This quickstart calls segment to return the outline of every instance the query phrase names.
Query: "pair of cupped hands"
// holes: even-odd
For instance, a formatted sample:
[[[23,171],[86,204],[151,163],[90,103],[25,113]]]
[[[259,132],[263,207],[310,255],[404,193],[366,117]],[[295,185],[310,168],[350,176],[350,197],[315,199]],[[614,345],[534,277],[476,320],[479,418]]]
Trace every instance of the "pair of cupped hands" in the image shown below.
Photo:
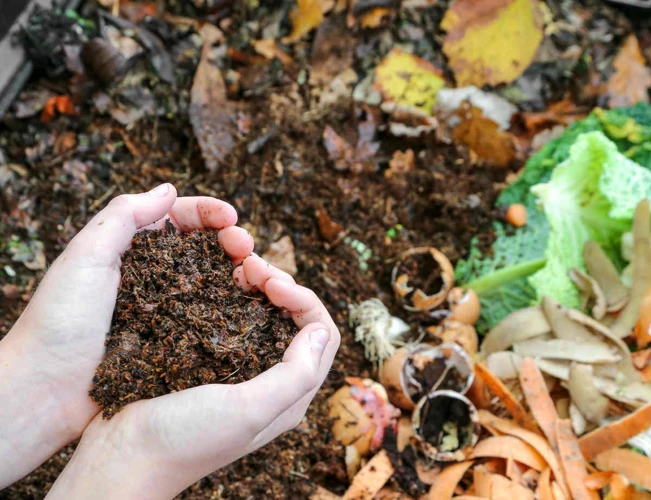
[[[228,203],[209,197],[178,197],[174,186],[165,183],[147,193],[118,196],[87,224],[53,263],[21,317],[0,344],[0,490],[30,472],[67,443],[82,437],[72,458],[48,494],[48,498],[139,498],[172,498],[195,481],[253,451],[300,423],[308,406],[327,374],[340,343],[339,331],[322,303],[312,291],[296,284],[291,276],[273,267],[252,252],[254,244],[250,234],[237,226],[237,211]],[[88,396],[96,368],[103,357],[119,285],[121,258],[137,231],[163,227],[167,218],[181,231],[217,229],[220,243],[236,264],[234,280],[245,289],[258,288],[277,306],[288,309],[300,330],[285,353],[283,361],[254,379],[237,385],[206,385],[128,405],[110,420],[101,419],[100,409]]]

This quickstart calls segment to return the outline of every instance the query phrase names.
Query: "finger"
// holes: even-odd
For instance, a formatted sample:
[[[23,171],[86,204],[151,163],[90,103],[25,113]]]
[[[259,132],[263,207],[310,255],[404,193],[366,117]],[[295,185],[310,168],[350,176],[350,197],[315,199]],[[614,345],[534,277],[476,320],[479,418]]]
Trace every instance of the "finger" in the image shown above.
[[[240,265],[235,268],[233,272],[233,279],[236,285],[240,287],[245,293],[253,289],[253,287],[246,279],[243,267]]]
[[[283,361],[252,380],[233,386],[234,397],[242,406],[242,413],[249,420],[248,427],[253,431],[254,443],[266,437],[264,430],[284,413],[307,395],[318,389],[321,383],[321,365],[325,350],[331,335],[326,325],[316,323],[307,326],[298,333],[284,354]],[[303,415],[295,415],[298,421],[289,423],[298,425]]]
[[[247,282],[259,290],[264,291],[266,282],[272,278],[279,279],[288,283],[295,284],[294,278],[289,274],[273,266],[254,253],[245,259],[242,266]]]
[[[254,247],[254,242],[250,233],[242,228],[234,226],[219,230],[218,237],[219,243],[224,249],[237,263],[251,254]]]
[[[169,218],[174,225],[180,230],[185,232],[210,228],[215,229],[221,229],[235,225],[238,219],[236,210],[229,203],[211,197],[202,196],[178,198],[169,211],[168,216],[163,218],[150,226],[146,229],[164,229],[165,219]]]
[[[271,278],[265,284],[265,292],[270,301],[275,305],[286,309],[291,312],[294,320],[299,328],[302,328],[310,323],[321,322],[327,325],[332,329],[337,329],[330,315],[321,301],[312,290],[296,284],[291,284],[279,279]]]
[[[270,278],[265,285],[265,292],[270,301],[276,306],[285,308],[290,311],[295,322],[299,328],[304,328],[313,323],[325,324],[330,330],[330,338],[321,361],[319,386],[327,376],[340,344],[340,332],[323,304],[313,291],[299,285],[287,283],[281,280]]]
[[[177,196],[176,189],[170,184],[164,184],[146,193],[123,195],[114,198],[105,209],[98,213],[70,243],[64,253],[67,259],[73,257],[86,260],[77,262],[88,265],[88,259],[92,260],[91,265],[104,266],[112,266],[119,263],[119,257],[129,246],[136,231],[163,217],[171,208]]]

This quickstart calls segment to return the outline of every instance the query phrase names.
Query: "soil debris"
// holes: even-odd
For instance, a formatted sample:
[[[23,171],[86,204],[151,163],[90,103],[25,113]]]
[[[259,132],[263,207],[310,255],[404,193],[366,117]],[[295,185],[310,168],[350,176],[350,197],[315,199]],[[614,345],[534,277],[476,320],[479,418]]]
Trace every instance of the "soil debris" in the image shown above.
[[[124,256],[121,281],[112,327],[107,340],[107,352],[95,375],[91,398],[103,407],[103,417],[110,418],[127,404],[140,399],[150,398],[208,383],[237,383],[251,379],[279,362],[297,330],[292,321],[260,294],[245,293],[233,283],[232,274],[234,266],[219,244],[216,231],[178,233],[168,221],[166,230],[143,231],[134,238],[132,247]]]

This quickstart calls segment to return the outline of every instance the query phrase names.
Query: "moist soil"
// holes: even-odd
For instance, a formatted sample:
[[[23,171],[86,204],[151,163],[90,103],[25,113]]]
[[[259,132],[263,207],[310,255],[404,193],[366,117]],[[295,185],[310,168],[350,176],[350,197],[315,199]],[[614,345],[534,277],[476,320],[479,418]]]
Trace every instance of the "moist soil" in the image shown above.
[[[139,232],[123,258],[121,281],[111,328],[106,343],[106,355],[97,370],[90,396],[102,407],[104,417],[109,418],[132,401],[151,398],[205,384],[218,383],[237,383],[251,379],[282,360],[283,354],[297,331],[293,322],[284,311],[272,305],[263,294],[242,291],[232,280],[233,264],[218,242],[217,231],[211,230],[180,233],[167,220],[165,229]]]

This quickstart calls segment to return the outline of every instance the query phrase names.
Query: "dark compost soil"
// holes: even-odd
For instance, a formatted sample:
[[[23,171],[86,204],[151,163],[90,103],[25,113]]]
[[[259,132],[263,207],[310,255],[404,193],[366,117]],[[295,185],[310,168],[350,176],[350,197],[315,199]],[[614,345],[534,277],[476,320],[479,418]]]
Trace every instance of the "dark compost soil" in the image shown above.
[[[279,362],[297,330],[293,322],[260,293],[244,293],[232,280],[234,265],[219,244],[215,230],[178,233],[168,221],[165,230],[139,232],[123,258],[121,282],[111,329],[107,339],[107,352],[95,375],[90,395],[103,409],[103,415],[109,418],[130,402],[210,383],[237,383],[251,379]]]

